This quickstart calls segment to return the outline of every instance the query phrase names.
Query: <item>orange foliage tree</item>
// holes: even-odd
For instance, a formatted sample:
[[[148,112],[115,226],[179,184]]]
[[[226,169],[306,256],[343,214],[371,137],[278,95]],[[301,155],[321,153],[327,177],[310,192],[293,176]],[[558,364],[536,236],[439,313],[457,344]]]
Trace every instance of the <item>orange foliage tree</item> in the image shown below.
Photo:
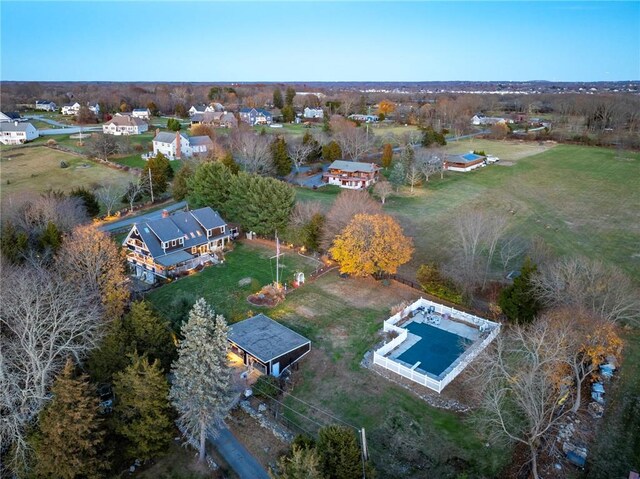
[[[388,100],[383,100],[379,102],[378,109],[378,113],[384,114],[386,116],[395,111],[395,103],[392,102]]]
[[[365,214],[357,214],[341,234],[335,239],[333,247],[329,250],[333,258],[340,263],[340,272],[357,276],[378,275],[382,273],[395,273],[399,266],[409,261],[414,250],[412,239],[404,236],[401,226],[390,216],[382,214],[371,215]]]

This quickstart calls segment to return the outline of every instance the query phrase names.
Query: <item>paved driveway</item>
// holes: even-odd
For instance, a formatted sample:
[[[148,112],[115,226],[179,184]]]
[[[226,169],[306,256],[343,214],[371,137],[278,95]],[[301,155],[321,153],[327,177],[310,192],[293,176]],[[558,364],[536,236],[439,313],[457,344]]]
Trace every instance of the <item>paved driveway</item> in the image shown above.
[[[210,441],[217,450],[241,479],[269,479],[268,474],[258,462],[237,439],[227,427],[221,430],[216,438],[210,437]]]
[[[112,232],[124,229],[129,227],[135,223],[143,221],[153,221],[161,218],[163,209],[172,212],[185,208],[188,204],[184,201],[165,206],[164,208],[151,212],[145,214],[141,214],[136,216],[128,217],[125,219],[113,222],[99,226],[99,229],[106,232]]]

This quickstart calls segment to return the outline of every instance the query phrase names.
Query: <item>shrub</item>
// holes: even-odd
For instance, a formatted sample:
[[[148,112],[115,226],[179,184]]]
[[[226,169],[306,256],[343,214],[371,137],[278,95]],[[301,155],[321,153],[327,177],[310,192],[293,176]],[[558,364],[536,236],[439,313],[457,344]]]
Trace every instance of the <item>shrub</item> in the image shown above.
[[[143,148],[142,144],[135,144],[133,147],[134,151],[139,152],[140,152],[144,151],[144,146]]]
[[[475,150],[474,149],[473,154],[481,156],[487,156],[484,150]]]
[[[55,139],[50,139],[46,141],[46,146],[52,147],[57,145],[57,143]]]
[[[263,399],[276,398],[279,392],[279,383],[276,377],[266,375],[261,375],[258,379],[254,385],[253,390],[255,396]]]
[[[60,168],[67,168],[68,166],[68,165],[65,161],[61,161],[60,164]]]
[[[436,264],[431,263],[421,265],[417,272],[417,279],[424,291],[439,298],[444,299],[453,303],[461,304],[463,301],[462,293],[457,287],[455,283],[442,275]]]

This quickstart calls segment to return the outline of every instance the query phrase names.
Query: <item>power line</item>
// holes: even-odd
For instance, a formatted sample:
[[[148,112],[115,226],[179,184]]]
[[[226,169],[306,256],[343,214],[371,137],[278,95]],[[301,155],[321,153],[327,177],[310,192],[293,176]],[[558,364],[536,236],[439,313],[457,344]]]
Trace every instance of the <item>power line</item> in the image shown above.
[[[289,406],[274,398],[258,388],[252,388],[257,390],[258,392],[271,399],[277,403],[297,414],[302,417],[308,420],[321,428],[326,426],[322,424],[321,424],[302,413],[297,411]]]

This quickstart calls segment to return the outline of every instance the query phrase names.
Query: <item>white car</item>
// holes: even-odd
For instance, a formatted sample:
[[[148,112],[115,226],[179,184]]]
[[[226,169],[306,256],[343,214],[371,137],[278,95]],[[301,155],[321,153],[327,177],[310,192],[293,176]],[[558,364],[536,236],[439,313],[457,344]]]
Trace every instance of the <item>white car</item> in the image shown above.
[[[494,163],[499,162],[499,158],[492,155],[487,155],[486,160],[487,163]]]

